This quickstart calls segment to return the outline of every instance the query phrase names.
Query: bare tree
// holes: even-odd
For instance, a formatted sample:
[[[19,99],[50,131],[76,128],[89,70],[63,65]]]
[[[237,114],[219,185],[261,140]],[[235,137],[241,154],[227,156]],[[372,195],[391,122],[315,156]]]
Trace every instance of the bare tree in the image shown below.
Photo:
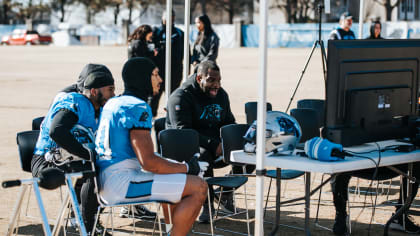
[[[19,21],[24,22],[27,20],[31,20],[40,19],[42,20],[42,16],[44,12],[48,12],[51,10],[50,9],[49,5],[45,4],[41,1],[37,4],[33,4],[33,0],[30,0],[26,2],[17,2],[17,1],[12,4],[13,8],[17,8],[16,16]]]
[[[270,9],[277,8],[283,10],[286,16],[288,24],[289,23],[303,23],[308,22],[313,20],[310,13],[314,12],[314,10],[319,0],[275,0],[273,4],[270,7]]]
[[[75,1],[73,0],[52,0],[51,3],[51,8],[54,10],[58,10],[60,13],[60,22],[64,22],[65,18],[66,11],[65,6],[67,6],[73,3]]]
[[[250,0],[213,0],[208,2],[210,3],[208,4],[213,4],[217,10],[217,8],[224,10],[228,13],[229,23],[232,24],[234,16],[242,13],[247,6]]]
[[[12,5],[12,1],[10,0],[3,0],[2,4],[1,8],[2,6],[1,12],[2,10],[2,18],[0,19],[0,23],[3,24],[9,24],[9,18],[8,16],[11,11]]]
[[[123,4],[123,0],[110,0],[109,3],[110,7],[114,8],[113,9],[114,17],[114,24],[115,26],[118,22],[118,18],[120,11],[121,5]]]
[[[110,2],[113,0],[75,0],[78,2],[84,5],[86,9],[86,20],[88,24],[91,24],[92,22],[92,18],[98,13],[106,9],[106,7],[110,5]]]
[[[387,21],[391,21],[391,16],[393,9],[399,5],[401,1],[402,0],[391,1],[393,0],[373,0],[376,2],[385,7],[386,11],[386,19]],[[394,4],[391,3],[394,2]]]

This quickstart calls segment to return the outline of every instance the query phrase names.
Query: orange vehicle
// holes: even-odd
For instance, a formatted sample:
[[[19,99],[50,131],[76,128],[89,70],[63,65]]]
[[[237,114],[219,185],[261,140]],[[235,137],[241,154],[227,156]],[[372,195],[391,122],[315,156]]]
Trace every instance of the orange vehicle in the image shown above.
[[[44,35],[40,35],[37,31],[33,30],[15,29],[12,34],[12,35],[2,37],[1,44],[4,45],[35,45],[44,44],[46,45],[52,43],[52,37],[50,36]]]

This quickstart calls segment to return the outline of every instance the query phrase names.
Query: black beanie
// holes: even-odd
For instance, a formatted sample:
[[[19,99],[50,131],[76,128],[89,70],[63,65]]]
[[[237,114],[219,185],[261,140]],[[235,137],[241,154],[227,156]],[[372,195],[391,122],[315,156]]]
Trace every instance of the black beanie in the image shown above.
[[[78,92],[82,92],[84,87],[84,83],[90,73],[97,72],[101,72],[109,74],[112,78],[112,75],[110,71],[105,65],[99,64],[94,64],[88,63],[90,64],[85,65],[80,74],[77,83],[77,88]]]
[[[111,74],[102,72],[93,72],[88,75],[84,83],[84,88],[87,89],[95,88],[99,88],[107,86],[115,84],[114,83],[114,79],[113,79]]]
[[[141,99],[146,102],[149,96],[153,95],[153,90],[151,80],[151,76],[153,71],[156,67],[154,63],[150,59],[141,57],[136,57],[128,60],[124,65],[122,71],[122,77],[124,84],[124,90],[123,95],[131,95]]]

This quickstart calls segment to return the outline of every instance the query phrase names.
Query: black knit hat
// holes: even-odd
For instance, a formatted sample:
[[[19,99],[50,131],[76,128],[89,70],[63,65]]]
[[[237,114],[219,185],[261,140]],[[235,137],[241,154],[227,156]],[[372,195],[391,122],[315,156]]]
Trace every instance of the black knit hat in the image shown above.
[[[109,74],[112,78],[112,75],[110,71],[105,65],[99,64],[94,64],[88,63],[90,64],[85,65],[80,74],[77,83],[77,88],[78,92],[82,92],[84,87],[84,83],[90,73],[97,72],[101,72]]]
[[[110,73],[100,72],[93,72],[88,75],[84,83],[84,88],[87,89],[95,88],[99,88],[107,86],[115,84],[114,83],[114,79],[113,79],[111,74]]]
[[[129,59],[124,65],[122,72],[122,77],[124,84],[124,90],[123,95],[131,95],[139,98],[143,100],[143,101],[147,101],[149,96],[153,95],[153,90],[151,81],[151,77],[152,73],[156,66],[150,59],[141,57],[137,57]]]

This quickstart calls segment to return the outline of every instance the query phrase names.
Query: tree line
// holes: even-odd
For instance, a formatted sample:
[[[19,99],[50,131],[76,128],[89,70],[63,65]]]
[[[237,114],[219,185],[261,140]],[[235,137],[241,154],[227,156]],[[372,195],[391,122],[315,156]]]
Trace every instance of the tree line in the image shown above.
[[[24,1],[18,0],[0,0],[1,4],[0,15],[0,24],[10,24],[11,20],[15,23],[23,23],[28,19],[34,20],[39,19],[43,19],[43,16],[54,13],[58,15],[60,22],[65,22],[68,14],[68,6],[78,4],[85,6],[87,23],[90,24],[94,16],[98,13],[104,11],[108,8],[113,9],[114,20],[114,24],[117,24],[119,15],[122,9],[128,9],[129,13],[128,20],[131,24],[134,9],[141,9],[140,14],[144,14],[151,5],[158,4],[165,5],[167,0],[28,0]],[[270,3],[270,9],[280,9],[284,14],[288,23],[298,23],[315,22],[316,13],[316,7],[324,0],[272,0]],[[222,11],[226,13],[228,17],[228,23],[233,23],[234,16],[241,16],[245,10],[253,13],[255,8],[254,4],[259,2],[259,0],[191,0],[191,12],[195,9],[199,10],[202,14],[206,14],[211,9],[214,11]],[[393,1],[389,0],[372,0],[383,6],[386,11],[386,19],[390,21],[392,10],[400,4],[400,0]],[[185,0],[173,0],[173,4],[183,4]],[[332,4],[341,0],[331,1]],[[345,2],[351,0],[344,0]]]

